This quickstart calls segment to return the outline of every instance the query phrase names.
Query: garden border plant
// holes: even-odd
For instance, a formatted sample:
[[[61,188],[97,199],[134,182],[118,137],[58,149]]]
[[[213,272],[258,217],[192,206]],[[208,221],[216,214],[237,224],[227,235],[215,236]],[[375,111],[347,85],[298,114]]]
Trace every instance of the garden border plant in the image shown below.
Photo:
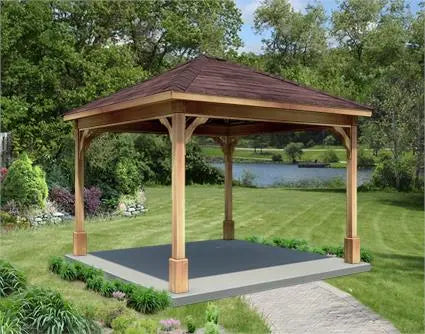
[[[116,279],[112,280],[105,278],[102,270],[80,263],[75,263],[68,261],[61,257],[54,256],[49,259],[49,270],[58,275],[65,280],[72,281],[79,280],[86,283],[86,288],[96,292],[107,298],[115,298],[121,300],[126,299],[126,306],[139,312],[147,314],[152,314],[161,311],[171,305],[171,299],[167,291],[159,291],[153,288],[149,288],[126,282]]]
[[[300,239],[286,239],[278,237],[275,237],[271,239],[268,239],[261,236],[251,236],[244,239],[251,242],[272,246],[275,246],[283,248],[293,249],[301,251],[314,253],[324,255],[332,255],[343,258],[344,256],[344,248],[341,246],[329,246],[313,247],[309,245],[306,240]],[[367,250],[361,247],[360,253],[361,261],[369,263],[373,262],[373,255]]]

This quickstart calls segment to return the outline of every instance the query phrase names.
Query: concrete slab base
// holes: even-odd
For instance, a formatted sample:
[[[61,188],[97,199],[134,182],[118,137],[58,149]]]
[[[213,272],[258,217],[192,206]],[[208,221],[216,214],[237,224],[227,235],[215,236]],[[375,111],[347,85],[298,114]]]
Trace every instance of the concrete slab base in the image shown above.
[[[189,261],[189,292],[178,294],[170,293],[175,306],[183,305],[257,292],[334,277],[369,271],[371,266],[365,263],[355,264],[345,264],[343,259],[276,247],[263,245],[239,240],[211,240],[186,243],[186,254]],[[93,252],[85,256],[79,256],[67,255],[67,258],[100,268],[109,276],[156,289],[168,290],[168,261],[171,250],[170,245],[153,246],[127,249]]]

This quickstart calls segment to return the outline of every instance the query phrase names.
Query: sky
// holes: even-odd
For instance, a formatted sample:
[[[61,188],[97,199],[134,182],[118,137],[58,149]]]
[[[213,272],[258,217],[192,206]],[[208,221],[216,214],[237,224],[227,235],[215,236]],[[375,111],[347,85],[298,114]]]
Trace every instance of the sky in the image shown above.
[[[240,51],[260,53],[262,44],[261,40],[267,37],[267,33],[260,35],[256,34],[253,28],[254,13],[257,7],[261,4],[262,0],[236,0],[236,4],[242,13],[242,18],[244,23],[241,30],[240,35],[244,43],[244,47],[242,47]],[[320,1],[316,0],[315,2],[311,0],[288,0],[296,11],[303,11],[308,4],[317,2],[322,4],[326,12],[327,16],[330,16],[332,11],[338,6],[338,0],[324,0]],[[406,0],[413,12],[416,12],[419,8],[419,4],[420,0]]]

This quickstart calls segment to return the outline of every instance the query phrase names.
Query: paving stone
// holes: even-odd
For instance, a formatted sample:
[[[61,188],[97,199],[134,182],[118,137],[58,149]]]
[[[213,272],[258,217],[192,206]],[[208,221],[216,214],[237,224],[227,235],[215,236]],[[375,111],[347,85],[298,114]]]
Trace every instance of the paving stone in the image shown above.
[[[384,319],[368,308],[360,303],[350,295],[322,281],[308,283],[256,293],[244,296],[248,303],[263,316],[273,333],[280,334],[288,333],[293,334],[337,334],[341,333],[348,334],[395,334],[399,332],[390,322]]]

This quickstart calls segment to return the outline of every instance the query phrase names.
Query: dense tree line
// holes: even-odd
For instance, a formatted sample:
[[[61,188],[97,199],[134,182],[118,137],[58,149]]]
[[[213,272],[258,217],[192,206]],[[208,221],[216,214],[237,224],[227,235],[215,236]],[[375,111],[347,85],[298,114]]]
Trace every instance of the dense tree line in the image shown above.
[[[62,121],[62,115],[68,110],[162,72],[183,61],[202,53],[206,53],[222,57],[282,76],[288,79],[373,106],[375,110],[372,119],[362,119],[360,125],[360,140],[377,154],[390,154],[391,176],[398,188],[406,164],[414,168],[415,182],[419,183],[423,169],[424,133],[423,104],[423,37],[424,15],[423,9],[413,14],[404,0],[342,0],[328,18],[321,4],[308,5],[303,12],[294,11],[288,0],[264,0],[255,12],[254,28],[259,32],[269,31],[263,42],[264,51],[261,55],[236,52],[242,43],[238,35],[242,23],[240,11],[232,0],[191,1],[187,0],[124,1],[54,1],[14,1],[1,3],[1,21],[2,131],[12,131],[14,152],[26,152],[47,171],[49,181],[69,184],[72,166],[72,125]],[[284,147],[290,142],[303,142],[306,146],[324,141],[328,133],[276,134],[250,138],[255,147],[271,146]],[[156,152],[137,152],[144,180],[167,182],[165,174],[156,165],[154,174],[143,166],[155,160]],[[167,139],[155,139],[151,138],[159,151]],[[132,146],[137,147],[138,138],[131,137]],[[123,168],[124,156],[121,162],[115,161],[116,166]],[[100,140],[117,141],[112,136]],[[380,162],[388,161],[387,157],[380,157]]]

